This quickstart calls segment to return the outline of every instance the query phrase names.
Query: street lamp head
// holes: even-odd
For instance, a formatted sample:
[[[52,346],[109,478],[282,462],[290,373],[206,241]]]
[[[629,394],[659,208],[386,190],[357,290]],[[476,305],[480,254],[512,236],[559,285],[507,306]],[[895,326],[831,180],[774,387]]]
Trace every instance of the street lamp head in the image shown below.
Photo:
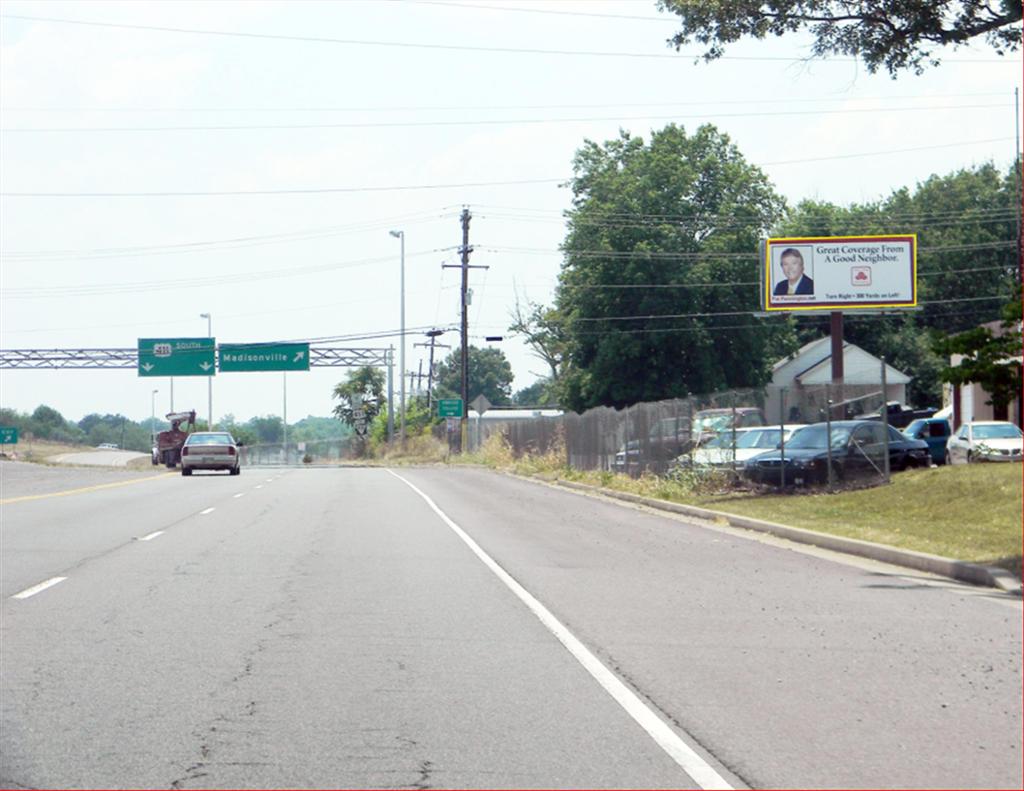
[[[210,318],[210,314],[208,313],[203,313],[199,314],[201,318],[205,318],[209,319]]]
[[[390,236],[397,238],[404,236],[404,231],[396,230],[390,230],[389,233]]]

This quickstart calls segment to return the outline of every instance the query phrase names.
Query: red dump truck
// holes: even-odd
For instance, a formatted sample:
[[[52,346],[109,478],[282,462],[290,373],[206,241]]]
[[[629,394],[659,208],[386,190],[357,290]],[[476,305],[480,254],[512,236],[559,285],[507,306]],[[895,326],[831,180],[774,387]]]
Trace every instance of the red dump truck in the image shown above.
[[[171,426],[170,430],[159,432],[156,436],[152,454],[152,465],[164,464],[167,468],[175,468],[181,461],[181,450],[190,432],[194,430],[196,416],[196,412],[194,410],[186,412],[169,413],[165,416],[170,422]]]

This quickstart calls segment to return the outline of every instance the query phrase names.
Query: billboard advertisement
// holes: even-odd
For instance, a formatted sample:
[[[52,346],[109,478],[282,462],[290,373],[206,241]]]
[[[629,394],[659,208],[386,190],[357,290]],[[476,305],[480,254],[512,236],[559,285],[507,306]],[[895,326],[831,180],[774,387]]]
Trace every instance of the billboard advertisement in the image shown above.
[[[908,308],[917,306],[916,234],[840,237],[785,237],[768,239],[764,246],[761,286],[763,307],[767,311],[835,311],[859,309]]]

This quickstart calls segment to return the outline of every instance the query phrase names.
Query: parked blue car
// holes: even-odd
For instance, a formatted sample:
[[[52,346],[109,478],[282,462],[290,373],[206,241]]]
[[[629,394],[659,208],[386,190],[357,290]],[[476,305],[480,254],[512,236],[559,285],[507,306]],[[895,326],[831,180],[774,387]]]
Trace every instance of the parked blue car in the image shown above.
[[[951,433],[951,427],[948,420],[944,418],[915,419],[903,430],[903,434],[910,439],[923,439],[927,444],[933,463],[937,465],[945,464],[946,458],[946,445]]]

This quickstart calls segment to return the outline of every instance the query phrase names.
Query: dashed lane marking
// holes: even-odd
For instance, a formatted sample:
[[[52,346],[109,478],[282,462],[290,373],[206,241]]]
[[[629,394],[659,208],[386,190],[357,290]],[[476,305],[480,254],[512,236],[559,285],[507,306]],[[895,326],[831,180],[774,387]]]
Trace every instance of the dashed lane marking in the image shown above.
[[[22,591],[12,596],[15,599],[26,599],[51,587],[67,579],[64,575],[58,577],[54,577]]]
[[[205,515],[210,513],[214,511],[215,509],[214,507],[210,507],[200,512],[200,515]]]

